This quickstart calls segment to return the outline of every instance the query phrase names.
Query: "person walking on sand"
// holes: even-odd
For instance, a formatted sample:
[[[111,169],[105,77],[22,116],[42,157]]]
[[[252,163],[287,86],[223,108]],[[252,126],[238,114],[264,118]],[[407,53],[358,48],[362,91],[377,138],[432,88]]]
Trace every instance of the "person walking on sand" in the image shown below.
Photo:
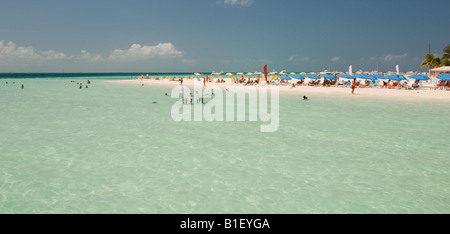
[[[352,93],[353,95],[356,87],[356,78],[355,78],[352,83],[351,87],[352,91]]]

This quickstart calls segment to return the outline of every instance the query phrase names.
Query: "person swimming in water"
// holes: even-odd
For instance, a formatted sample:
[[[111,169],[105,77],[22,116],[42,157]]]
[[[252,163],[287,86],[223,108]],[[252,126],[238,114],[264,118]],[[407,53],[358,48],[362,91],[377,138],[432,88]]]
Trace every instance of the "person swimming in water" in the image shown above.
[[[304,96],[303,95],[303,100],[310,100],[308,97]]]

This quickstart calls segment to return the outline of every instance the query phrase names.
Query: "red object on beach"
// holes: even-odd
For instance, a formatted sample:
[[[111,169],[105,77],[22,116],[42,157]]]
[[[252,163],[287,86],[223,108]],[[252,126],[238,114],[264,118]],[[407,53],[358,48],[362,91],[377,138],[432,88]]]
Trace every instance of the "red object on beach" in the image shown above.
[[[266,82],[268,82],[267,77],[267,63],[264,67],[264,73]]]

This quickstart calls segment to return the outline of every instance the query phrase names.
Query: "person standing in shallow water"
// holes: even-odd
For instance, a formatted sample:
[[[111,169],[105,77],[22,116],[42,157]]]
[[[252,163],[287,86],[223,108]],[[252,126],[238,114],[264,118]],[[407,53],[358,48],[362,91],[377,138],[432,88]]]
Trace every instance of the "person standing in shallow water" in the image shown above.
[[[82,83],[80,83],[80,87],[78,88],[82,89]]]
[[[22,84],[21,88],[24,89],[24,85]]]

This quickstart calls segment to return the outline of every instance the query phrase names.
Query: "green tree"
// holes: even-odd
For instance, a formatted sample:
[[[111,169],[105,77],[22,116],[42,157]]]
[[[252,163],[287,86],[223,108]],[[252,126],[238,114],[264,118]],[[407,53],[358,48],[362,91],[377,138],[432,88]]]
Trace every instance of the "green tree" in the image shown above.
[[[426,54],[424,57],[424,59],[421,64],[421,67],[424,67],[429,66],[430,70],[433,68],[438,67],[441,63],[441,59],[433,54]]]
[[[444,53],[441,58],[441,64],[445,66],[450,66],[450,45],[447,45],[443,50]]]

